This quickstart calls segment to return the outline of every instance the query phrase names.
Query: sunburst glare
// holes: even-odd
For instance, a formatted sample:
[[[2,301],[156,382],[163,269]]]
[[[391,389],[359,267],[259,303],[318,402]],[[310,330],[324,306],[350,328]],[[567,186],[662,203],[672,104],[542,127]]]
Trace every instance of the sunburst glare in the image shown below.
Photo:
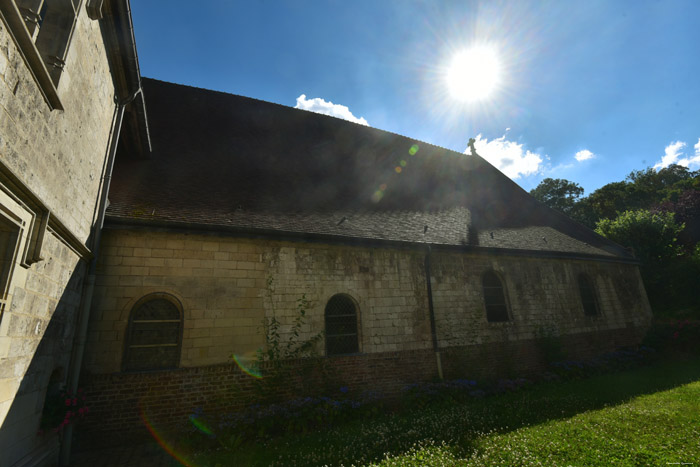
[[[485,46],[476,46],[459,52],[455,54],[447,71],[446,78],[448,88],[451,96],[456,99],[467,102],[483,100],[489,98],[500,83],[501,71],[501,66],[497,52],[494,47]]]

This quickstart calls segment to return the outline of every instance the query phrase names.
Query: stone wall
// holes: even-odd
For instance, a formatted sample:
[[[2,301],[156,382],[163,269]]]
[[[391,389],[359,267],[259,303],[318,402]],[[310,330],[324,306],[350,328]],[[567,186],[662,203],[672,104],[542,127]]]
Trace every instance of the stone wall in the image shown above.
[[[93,415],[103,429],[124,427],[138,422],[137,403],[149,409],[150,384],[160,388],[159,398],[153,398],[152,418],[170,425],[198,406],[216,410],[236,408],[240,402],[226,397],[226,390],[238,386],[238,396],[250,390],[250,376],[231,363],[231,354],[250,356],[263,344],[261,320],[274,315],[284,323],[282,340],[286,339],[302,293],[311,302],[301,340],[323,331],[325,304],[336,293],[348,294],[358,304],[359,355],[327,358],[342,384],[394,393],[407,382],[433,379],[437,374],[436,358],[432,348],[424,262],[425,251],[238,238],[225,236],[119,229],[106,229],[104,234],[86,358],[84,384],[95,399]],[[640,342],[651,316],[637,267],[613,262],[515,256],[488,256],[477,253],[434,251],[431,257],[431,279],[438,340],[446,378],[484,378],[529,373],[543,369],[547,358],[541,344],[541,338],[557,338],[562,344],[562,356],[573,359],[585,358]],[[180,369],[139,373],[121,373],[121,363],[129,317],[135,303],[145,295],[160,292],[172,294],[183,304],[184,323]],[[508,322],[487,322],[480,278],[486,270],[497,271],[504,283],[510,318]],[[583,271],[593,280],[601,312],[596,316],[584,315],[576,277]]]
[[[83,7],[80,12],[57,91],[65,110],[50,110],[23,59],[4,22],[0,21],[0,163],[21,179],[75,235],[84,242],[89,235],[110,134],[114,109],[114,88],[98,22],[89,19]]]
[[[569,335],[648,326],[651,314],[641,277],[636,266],[627,264],[584,260],[530,258],[524,257],[434,253],[433,258],[432,285],[439,339],[442,347],[472,345],[532,339],[546,335]],[[481,283],[483,273],[489,270],[497,272],[502,279],[511,319],[506,322],[487,322]],[[598,316],[588,316],[584,314],[577,281],[579,273],[584,273],[593,281],[600,310]]]
[[[84,267],[75,253],[54,235],[47,235],[43,252],[45,260],[18,274],[13,279],[13,299],[4,312],[0,324],[0,399],[0,418],[2,425],[0,432],[0,451],[8,466],[45,442],[51,433],[44,437],[38,435],[46,391],[51,379],[60,384],[66,379],[80,299],[80,292]]]
[[[57,92],[65,110],[50,110],[4,21],[0,21],[0,170],[4,180],[11,180],[14,185],[2,188],[3,200],[14,199],[29,203],[27,196],[48,208],[50,219],[59,219],[78,243],[87,241],[93,220],[111,130],[114,108],[114,89],[99,25],[88,18],[81,7]],[[17,258],[11,271],[6,305],[0,313],[0,454],[0,465],[11,465],[19,461],[32,463],[51,462],[44,451],[57,449],[55,436],[37,436],[45,396],[50,378],[56,387],[66,380],[77,315],[84,265],[74,243],[49,228],[45,236],[41,254],[43,260],[24,267]],[[22,208],[10,208],[6,201],[1,201],[3,211],[22,218]],[[27,224],[21,229],[23,242],[27,241]]]
[[[232,353],[249,356],[264,344],[261,327],[264,317],[275,315],[286,324],[285,332],[297,313],[297,301],[304,293],[312,305],[300,339],[306,339],[324,330],[324,306],[333,295],[344,292],[354,299],[359,309],[360,352],[368,353],[431,348],[430,331],[422,254],[414,252],[267,241],[255,241],[225,237],[117,230],[106,229],[104,233],[89,334],[90,338],[85,369],[96,374],[120,371],[129,314],[137,300],[150,293],[165,292],[178,297],[184,308],[184,328],[180,366],[188,367],[228,362]]]

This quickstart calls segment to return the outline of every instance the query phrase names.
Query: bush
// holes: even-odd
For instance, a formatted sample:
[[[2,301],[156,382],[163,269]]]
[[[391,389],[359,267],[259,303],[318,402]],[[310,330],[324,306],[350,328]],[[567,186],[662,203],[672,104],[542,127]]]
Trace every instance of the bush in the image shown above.
[[[682,320],[656,321],[649,330],[644,341],[646,345],[655,347],[660,352],[671,354],[681,354],[700,355],[700,323],[697,321],[692,321],[688,319]]]

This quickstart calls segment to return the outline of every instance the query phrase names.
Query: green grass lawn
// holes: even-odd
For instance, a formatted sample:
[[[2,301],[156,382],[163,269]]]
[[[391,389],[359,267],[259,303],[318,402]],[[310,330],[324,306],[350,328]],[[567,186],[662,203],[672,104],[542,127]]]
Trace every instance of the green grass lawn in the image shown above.
[[[221,449],[197,454],[190,458],[193,465],[278,465],[282,466],[345,465],[401,466],[558,465],[666,465],[670,463],[689,463],[700,466],[700,358],[677,362],[665,362],[635,370],[560,383],[546,383],[516,392],[458,403],[441,403],[399,414],[378,415],[372,418],[309,434],[292,434],[263,443],[243,445],[234,450]]]

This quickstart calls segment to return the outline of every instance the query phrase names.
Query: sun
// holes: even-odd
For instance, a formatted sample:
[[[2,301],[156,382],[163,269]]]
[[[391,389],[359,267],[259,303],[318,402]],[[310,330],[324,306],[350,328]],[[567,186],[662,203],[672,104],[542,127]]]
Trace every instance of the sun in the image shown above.
[[[451,96],[456,99],[469,102],[487,99],[499,85],[501,72],[501,68],[497,52],[493,47],[485,46],[476,46],[455,54],[447,71],[446,79]]]

